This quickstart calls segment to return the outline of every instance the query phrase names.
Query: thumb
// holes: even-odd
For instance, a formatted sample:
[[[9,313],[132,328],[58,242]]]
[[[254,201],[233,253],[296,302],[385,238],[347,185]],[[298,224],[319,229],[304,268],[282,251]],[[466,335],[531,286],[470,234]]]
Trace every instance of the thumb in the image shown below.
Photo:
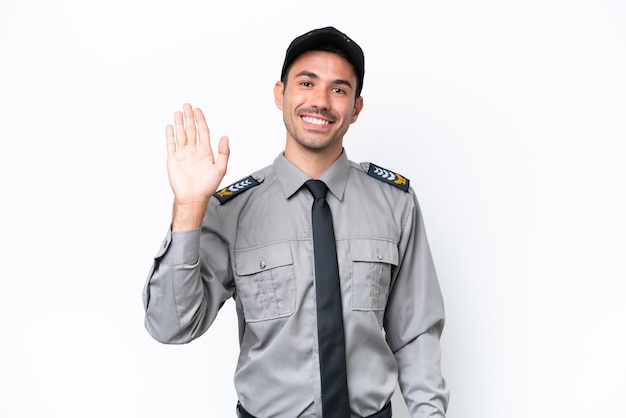
[[[226,135],[220,138],[218,145],[218,155],[215,163],[219,168],[222,175],[225,175],[229,158],[230,153],[229,144],[229,139]]]

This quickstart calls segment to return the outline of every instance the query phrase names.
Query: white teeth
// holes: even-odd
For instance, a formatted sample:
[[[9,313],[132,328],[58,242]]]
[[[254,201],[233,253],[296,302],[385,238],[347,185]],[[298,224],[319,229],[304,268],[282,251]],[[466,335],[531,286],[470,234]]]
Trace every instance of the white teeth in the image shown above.
[[[308,123],[319,125],[329,124],[329,122],[325,120],[305,116],[304,118],[303,116],[303,120]]]

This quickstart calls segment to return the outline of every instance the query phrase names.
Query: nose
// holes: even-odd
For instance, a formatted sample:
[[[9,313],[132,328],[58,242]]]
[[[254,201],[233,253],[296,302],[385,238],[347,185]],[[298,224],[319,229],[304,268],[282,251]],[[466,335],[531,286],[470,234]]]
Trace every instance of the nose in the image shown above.
[[[318,87],[313,90],[311,98],[311,105],[318,108],[322,109],[326,109],[326,110],[330,108],[330,92],[324,88]]]

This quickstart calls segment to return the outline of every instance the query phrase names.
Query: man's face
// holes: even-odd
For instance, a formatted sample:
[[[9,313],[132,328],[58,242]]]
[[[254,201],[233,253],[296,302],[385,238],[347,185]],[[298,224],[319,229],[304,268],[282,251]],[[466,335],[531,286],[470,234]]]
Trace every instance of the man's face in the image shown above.
[[[355,122],[363,106],[362,96],[355,99],[357,83],[356,75],[352,66],[346,59],[334,53],[323,51],[307,51],[296,59],[289,70],[286,85],[279,81],[275,87],[275,98],[277,107],[283,111],[283,117],[287,132],[287,148],[328,153],[336,153],[341,151],[343,138],[351,123]]]

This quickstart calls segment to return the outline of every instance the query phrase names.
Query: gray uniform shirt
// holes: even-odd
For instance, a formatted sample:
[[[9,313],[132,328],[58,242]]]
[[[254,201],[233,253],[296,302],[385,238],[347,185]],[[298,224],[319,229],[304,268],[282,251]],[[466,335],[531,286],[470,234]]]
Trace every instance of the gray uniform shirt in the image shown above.
[[[301,186],[310,178],[280,153],[272,165],[252,175],[259,183],[222,204],[214,196],[210,201],[202,227],[191,231],[168,233],[156,257],[144,290],[145,323],[150,335],[164,343],[186,343],[202,335],[210,326],[225,300],[234,297],[239,320],[240,354],[234,378],[237,393],[244,408],[257,417],[321,417],[321,409],[311,217],[312,195]],[[352,417],[368,416],[380,410],[390,399],[398,382],[413,418],[444,417],[448,399],[448,390],[440,368],[440,338],[444,322],[443,302],[414,189],[407,192],[367,174],[368,164],[359,165],[349,161],[345,152],[320,178],[329,186],[328,201],[332,212],[339,263],[345,333],[348,380]]]

